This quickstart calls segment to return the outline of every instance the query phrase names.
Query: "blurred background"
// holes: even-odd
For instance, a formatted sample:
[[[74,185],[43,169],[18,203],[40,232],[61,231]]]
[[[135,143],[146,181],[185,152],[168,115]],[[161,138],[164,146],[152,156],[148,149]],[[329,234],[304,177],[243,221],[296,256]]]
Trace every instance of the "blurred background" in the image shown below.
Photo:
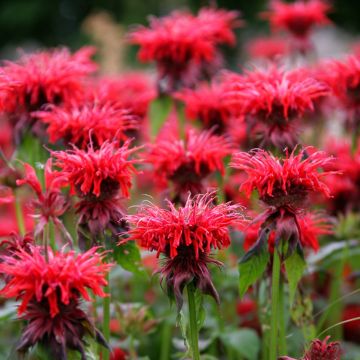
[[[145,24],[149,14],[157,16],[164,15],[175,9],[186,8],[196,11],[199,7],[215,3],[220,7],[240,10],[247,23],[246,29],[239,29],[240,46],[242,40],[247,38],[254,33],[263,33],[267,31],[267,24],[259,18],[258,13],[266,8],[267,0],[220,0],[216,1],[192,0],[67,0],[1,0],[0,5],[0,58],[10,59],[15,57],[19,48],[30,51],[36,48],[66,45],[73,49],[77,48],[84,44],[94,44],[100,47],[100,53],[106,52],[110,57],[104,56],[107,62],[104,66],[107,72],[116,72],[125,64],[134,64],[135,54],[135,49],[125,50],[120,38],[132,24]],[[338,27],[350,34],[360,33],[360,23],[359,19],[360,7],[360,0],[330,0],[336,10],[331,17]],[[229,63],[234,62],[235,55],[234,50],[228,54]]]

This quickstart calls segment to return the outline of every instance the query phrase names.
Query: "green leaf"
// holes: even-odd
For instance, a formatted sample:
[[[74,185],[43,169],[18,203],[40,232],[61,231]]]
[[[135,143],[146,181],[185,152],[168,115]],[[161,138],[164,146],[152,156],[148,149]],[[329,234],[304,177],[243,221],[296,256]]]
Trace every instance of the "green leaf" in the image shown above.
[[[249,287],[257,281],[265,271],[267,264],[269,260],[269,254],[267,244],[268,233],[264,231],[256,244],[256,245],[251,248],[244,256],[240,261],[238,266],[239,272],[239,287],[240,297],[243,297]]]
[[[295,297],[297,285],[301,278],[306,267],[306,263],[302,252],[299,246],[293,254],[284,261],[289,285],[289,298],[290,306],[293,304]]]
[[[134,241],[129,241],[119,246],[115,246],[113,254],[115,261],[124,269],[128,271],[133,273],[142,274],[144,271],[142,267],[141,258],[140,252]]]
[[[224,344],[235,352],[240,356],[244,357],[248,360],[257,360],[260,349],[260,341],[256,331],[250,329],[246,329],[226,328],[224,332],[219,336]]]
[[[172,99],[167,96],[161,96],[153,101],[150,105],[150,112],[151,130],[151,134],[153,138],[155,138],[168,116],[172,108]]]
[[[206,317],[206,313],[203,302],[203,294],[197,289],[195,293],[195,301],[196,307],[197,323],[198,331],[200,331],[205,321]]]

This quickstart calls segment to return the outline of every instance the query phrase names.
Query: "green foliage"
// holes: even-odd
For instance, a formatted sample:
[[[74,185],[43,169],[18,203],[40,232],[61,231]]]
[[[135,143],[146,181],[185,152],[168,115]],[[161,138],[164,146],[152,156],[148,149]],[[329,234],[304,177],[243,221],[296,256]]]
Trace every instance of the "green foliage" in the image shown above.
[[[141,261],[141,255],[139,250],[134,241],[130,241],[118,246],[113,247],[113,255],[114,259],[123,269],[135,274],[144,275],[145,273]]]
[[[240,261],[238,266],[239,272],[239,287],[240,297],[243,297],[249,287],[257,281],[261,277],[265,270],[269,259],[269,253],[267,247],[267,234],[263,233],[265,234],[258,240],[258,243],[249,250]]]
[[[301,249],[298,247],[292,254],[291,256],[287,258],[284,262],[289,285],[289,298],[290,306],[294,301],[294,300],[298,283],[300,280],[306,267],[306,263]]]
[[[219,335],[223,343],[238,355],[248,360],[257,360],[260,349],[260,342],[259,338],[257,334],[254,330],[250,329],[240,329],[228,327]]]

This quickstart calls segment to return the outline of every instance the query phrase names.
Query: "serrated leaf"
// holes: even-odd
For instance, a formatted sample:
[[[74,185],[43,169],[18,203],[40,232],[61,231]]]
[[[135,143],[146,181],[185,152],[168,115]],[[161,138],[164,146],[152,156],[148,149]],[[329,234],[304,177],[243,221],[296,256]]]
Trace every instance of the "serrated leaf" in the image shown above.
[[[184,314],[182,310],[179,312],[178,313],[176,321],[177,326],[179,326],[181,331],[182,336],[184,340],[185,347],[188,349],[189,349],[189,344],[187,328],[188,328],[187,323],[186,316],[185,318]]]
[[[264,231],[257,243],[248,251],[240,261],[238,266],[239,272],[239,286],[240,298],[242,298],[250,286],[256,282],[261,276],[264,272],[266,268],[267,264],[269,260],[269,255],[267,245],[267,241],[268,233]]]
[[[289,298],[290,306],[293,304],[295,297],[297,286],[301,278],[306,267],[306,263],[302,252],[300,248],[297,248],[290,257],[289,257],[284,261],[289,285]]]
[[[172,99],[167,96],[161,96],[151,102],[150,107],[151,134],[154,139],[156,137],[168,116],[172,108]]]
[[[117,245],[114,249],[113,255],[116,262],[124,269],[133,273],[143,273],[143,270],[141,260],[141,255],[139,250],[134,241],[130,241],[118,246]]]
[[[260,341],[256,331],[250,329],[246,329],[226,328],[224,332],[219,336],[224,344],[235,352],[240,356],[248,360],[257,360],[260,349]]]

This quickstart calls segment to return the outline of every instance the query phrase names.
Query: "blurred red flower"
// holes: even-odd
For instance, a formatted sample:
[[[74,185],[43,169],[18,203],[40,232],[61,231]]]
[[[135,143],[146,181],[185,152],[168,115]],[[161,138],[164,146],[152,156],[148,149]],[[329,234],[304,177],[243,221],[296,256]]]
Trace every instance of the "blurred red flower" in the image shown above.
[[[331,7],[328,3],[322,0],[298,0],[291,3],[284,2],[280,0],[272,0],[270,3],[270,10],[264,14],[264,17],[269,19],[271,25],[274,30],[286,30],[296,37],[302,39],[307,38],[313,27],[317,25],[325,25],[331,23],[326,14],[330,11]]]
[[[165,17],[160,19],[154,17],[150,19],[150,28],[141,27],[131,32],[129,38],[131,43],[139,45],[140,49],[138,56],[141,61],[145,62],[156,61],[159,73],[159,80],[169,76],[170,89],[174,89],[178,87],[177,83],[185,77],[191,66],[214,62],[218,55],[218,51],[217,46],[223,44],[233,45],[235,40],[233,29],[241,24],[237,19],[239,13],[235,11],[229,11],[218,9],[204,8],[195,16],[187,12],[176,11]]]
[[[213,83],[209,85],[204,84],[195,89],[185,89],[175,94],[175,97],[183,101],[185,105],[185,109],[187,117],[192,120],[200,120],[206,128],[213,128],[214,133],[223,133],[226,128],[230,118],[232,117],[229,109],[226,105],[223,98],[223,92],[224,90],[221,84],[217,83]]]
[[[14,84],[15,90],[8,92],[4,102],[6,105],[6,111],[11,112],[17,111],[19,107],[26,111],[37,110],[44,104],[49,104],[70,103],[83,94],[83,82],[86,77],[97,69],[97,66],[90,58],[95,52],[94,48],[90,47],[84,47],[72,55],[68,49],[64,48],[48,51],[44,51],[29,55],[25,54],[16,62],[6,62],[3,70],[9,85]]]
[[[43,111],[31,113],[43,122],[48,125],[47,132],[49,136],[50,142],[55,143],[61,140],[68,144],[73,144],[80,148],[85,149],[91,144],[95,147],[99,147],[106,141],[111,140],[126,141],[128,138],[126,132],[130,130],[134,130],[138,128],[138,119],[129,109],[113,106],[110,102],[104,103],[96,101],[92,102],[85,102],[80,105],[69,106],[67,107],[49,106]]]
[[[289,41],[283,38],[277,37],[260,37],[250,40],[246,47],[246,48],[250,58],[261,58],[270,60],[274,60],[282,57],[288,55],[291,51]]]
[[[189,191],[193,194],[205,192],[203,182],[205,178],[215,171],[220,171],[223,175],[224,171],[223,159],[232,153],[232,145],[222,136],[214,135],[212,130],[199,132],[192,129],[187,129],[184,140],[180,139],[176,129],[173,128],[173,124],[168,123],[158,137],[155,143],[148,145],[149,150],[145,160],[153,165],[156,177],[160,186],[166,186],[169,180],[174,183],[176,196],[182,201]]]
[[[260,70],[245,73],[245,75],[229,74],[225,75],[224,82],[224,100],[226,105],[231,108],[233,113],[238,114],[244,114],[255,138],[260,136],[260,146],[264,147],[268,145],[273,145],[280,149],[287,147],[293,148],[298,143],[297,136],[297,129],[299,120],[303,117],[306,112],[313,112],[315,109],[314,105],[316,100],[329,94],[329,90],[326,84],[317,80],[308,73],[307,69],[300,69],[289,71],[283,71],[273,66],[264,71]]]
[[[306,214],[301,214],[296,218],[300,229],[300,243],[303,248],[310,248],[315,251],[319,251],[319,237],[323,235],[328,235],[333,233],[333,227],[329,221],[329,218],[322,214],[318,213],[304,213]],[[257,242],[261,228],[261,223],[255,222],[248,226],[244,230],[245,235],[244,244],[244,248],[246,252]],[[269,234],[268,241],[268,247],[270,252],[273,253],[275,245],[275,240],[276,234],[274,230]]]

